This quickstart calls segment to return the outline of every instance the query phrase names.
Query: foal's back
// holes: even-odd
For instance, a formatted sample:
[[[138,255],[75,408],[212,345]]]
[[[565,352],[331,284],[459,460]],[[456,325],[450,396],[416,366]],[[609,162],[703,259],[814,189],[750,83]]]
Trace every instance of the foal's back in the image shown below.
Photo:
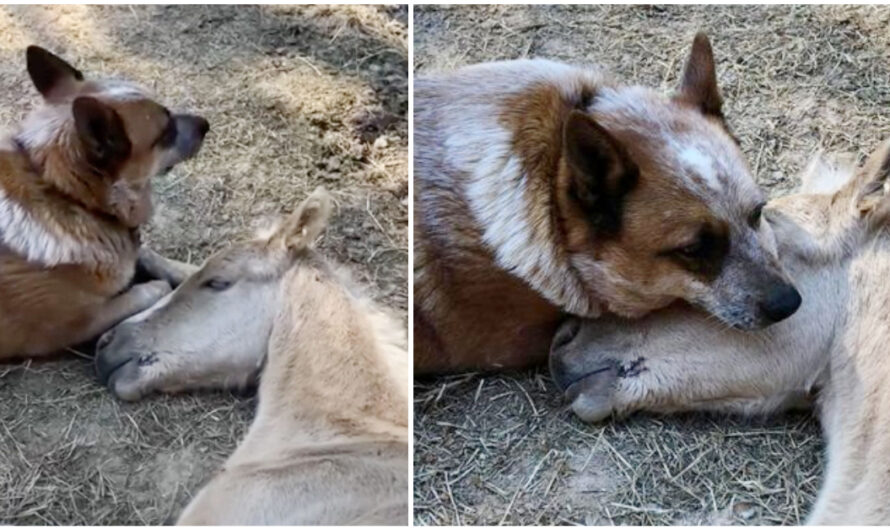
[[[228,466],[203,489],[179,520],[178,524],[201,525],[224,523],[228,525],[406,525],[409,520],[408,497],[409,480],[408,445],[402,441],[369,440],[352,443],[339,443],[296,450],[278,460],[261,460]]]

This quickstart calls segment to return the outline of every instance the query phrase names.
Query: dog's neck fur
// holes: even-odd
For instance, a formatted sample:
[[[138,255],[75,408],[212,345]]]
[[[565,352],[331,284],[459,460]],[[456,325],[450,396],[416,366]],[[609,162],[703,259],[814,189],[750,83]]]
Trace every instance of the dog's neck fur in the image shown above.
[[[466,169],[469,177],[465,183],[465,193],[470,209],[483,229],[482,239],[492,251],[498,266],[523,280],[547,300],[561,309],[577,315],[595,317],[602,312],[602,302],[584,286],[578,273],[556,244],[562,239],[556,216],[556,180],[564,163],[561,152],[557,157],[543,151],[553,149],[554,143],[542,144],[531,152],[520,153],[513,147],[517,144],[512,132],[499,123],[482,123],[462,139],[473,147],[459,151],[473,154],[473,159],[455,162]],[[568,113],[581,93],[592,93],[596,87],[610,82],[597,70],[583,70],[557,63],[543,62],[548,68],[547,75],[542,77],[542,85],[559,91]],[[530,173],[525,169],[529,158],[550,159],[552,168],[548,171]],[[547,135],[558,139],[562,133],[563,116],[552,119],[553,130],[546,131]],[[488,112],[478,112],[477,120],[502,116],[502,111],[495,109]],[[528,192],[535,188],[547,191],[543,193]]]
[[[73,136],[74,132],[61,127],[38,136],[21,133],[8,137],[0,143],[0,243],[27,261],[50,267],[62,265],[81,265],[93,268],[116,261],[115,256],[138,245],[138,234],[119,223],[103,212],[90,184],[91,178],[76,174],[69,168],[83,166],[76,161],[82,156]],[[40,208],[29,208],[29,204],[38,204]],[[95,234],[104,234],[100,240]]]
[[[71,121],[65,121],[60,118],[58,110],[50,108],[42,108],[32,113],[26,120],[21,130],[14,138],[42,182],[73,200],[89,210],[103,216],[109,216],[100,200],[104,195],[106,183],[102,181],[102,177],[90,170],[81,143]]]
[[[523,280],[550,302],[571,313],[593,317],[601,313],[600,304],[588,296],[577,273],[566,258],[561,255],[555,243],[558,239],[557,228],[552,215],[555,205],[552,195],[535,195],[526,192],[524,181],[538,177],[526,174],[521,170],[519,157],[512,153],[497,161],[483,161],[483,163],[500,164],[499,170],[494,172],[482,171],[473,175],[467,185],[469,205],[484,228],[483,239],[492,250],[498,265]],[[537,185],[551,187],[553,183],[545,181]],[[487,148],[484,157],[496,156]],[[530,211],[534,217],[525,216]]]

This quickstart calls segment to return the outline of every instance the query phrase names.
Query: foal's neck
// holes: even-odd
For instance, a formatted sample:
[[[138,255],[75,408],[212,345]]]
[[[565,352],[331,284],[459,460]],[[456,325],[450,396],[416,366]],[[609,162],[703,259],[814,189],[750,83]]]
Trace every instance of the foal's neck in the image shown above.
[[[407,439],[410,398],[410,372],[404,330],[398,321],[378,310],[372,302],[349,292],[339,277],[331,270],[296,266],[284,279],[280,312],[276,318],[270,338],[267,364],[261,379],[259,421],[260,416],[271,424],[288,427],[272,427],[293,441],[296,436],[308,443],[370,439]]]

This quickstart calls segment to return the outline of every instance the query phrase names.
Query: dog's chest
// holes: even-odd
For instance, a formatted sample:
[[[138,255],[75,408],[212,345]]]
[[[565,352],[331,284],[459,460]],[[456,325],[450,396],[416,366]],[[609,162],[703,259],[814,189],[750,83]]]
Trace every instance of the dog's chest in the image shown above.
[[[30,261],[0,242],[0,276],[4,281],[0,283],[7,288],[12,288],[16,285],[68,285],[67,289],[101,298],[110,298],[125,290],[133,280],[138,249],[134,246],[117,254],[114,260],[99,263],[83,264],[62,264],[50,267],[37,262]]]
[[[132,277],[139,244],[138,231],[129,229],[112,220],[92,213],[58,195],[51,194],[34,181],[16,174],[14,164],[0,164],[0,256],[6,269],[17,269],[21,275],[30,270],[44,274],[72,276],[90,290],[117,292],[125,287]]]
[[[438,351],[424,352],[429,358],[421,361],[447,370],[462,368],[485,367],[516,368],[534,365],[546,359],[551,339],[561,315],[560,311],[520,280],[499,269],[486,267],[466,267],[464,263],[454,267],[440,262],[436,266],[440,269],[431,275],[445,282],[428,285],[415,286],[416,315],[432,324]]]

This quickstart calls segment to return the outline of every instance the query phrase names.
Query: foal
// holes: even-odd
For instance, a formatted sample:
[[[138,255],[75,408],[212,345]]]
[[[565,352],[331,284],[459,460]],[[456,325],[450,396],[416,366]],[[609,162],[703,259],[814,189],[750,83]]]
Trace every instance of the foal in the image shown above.
[[[331,198],[322,190],[316,190],[293,214],[269,235],[233,246],[214,255],[202,267],[153,308],[122,323],[100,339],[97,364],[100,377],[121,399],[136,400],[153,391],[172,392],[198,388],[240,387],[254,383],[261,368],[258,413],[245,438],[221,470],[196,496],[180,517],[179,524],[339,524],[407,525],[408,521],[409,474],[408,429],[411,378],[404,325],[355,290],[346,277],[312,248],[312,244],[325,227],[331,210]]]

